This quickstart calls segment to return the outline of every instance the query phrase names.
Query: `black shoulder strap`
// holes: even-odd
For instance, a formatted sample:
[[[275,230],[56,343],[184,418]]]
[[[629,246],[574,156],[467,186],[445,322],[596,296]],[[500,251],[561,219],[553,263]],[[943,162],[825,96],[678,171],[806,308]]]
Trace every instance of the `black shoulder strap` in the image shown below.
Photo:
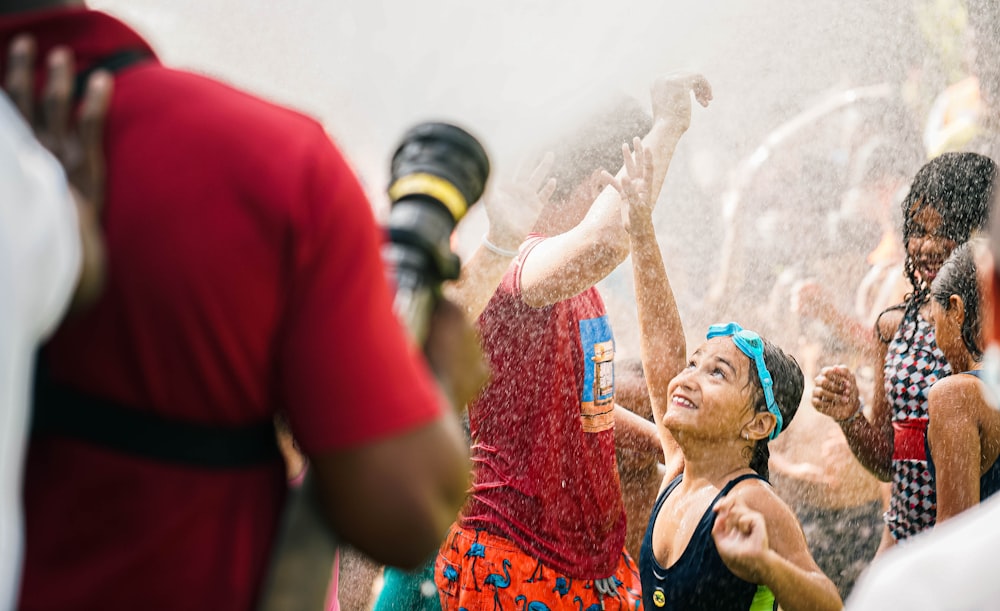
[[[650,518],[650,523],[654,522],[659,513],[661,508],[669,494],[679,485],[683,478],[683,473],[680,473],[661,491],[655,501],[653,510],[652,510]]]
[[[74,99],[78,101],[82,99],[88,80],[93,73],[99,70],[105,70],[114,73],[145,59],[152,59],[152,55],[146,49],[125,49],[104,57],[100,59],[87,69],[78,73],[75,80]]]
[[[712,505],[714,506],[716,502],[727,495],[732,489],[734,487],[741,482],[748,479],[756,479],[767,482],[765,478],[756,473],[747,473],[730,480],[719,493]]]

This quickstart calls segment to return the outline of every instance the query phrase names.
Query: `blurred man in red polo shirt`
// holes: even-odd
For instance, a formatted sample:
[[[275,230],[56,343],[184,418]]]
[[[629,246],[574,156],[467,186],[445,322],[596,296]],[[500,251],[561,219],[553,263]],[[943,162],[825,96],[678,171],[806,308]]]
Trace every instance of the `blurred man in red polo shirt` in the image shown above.
[[[380,255],[381,234],[354,174],[317,122],[204,77],[163,67],[144,39],[118,20],[74,2],[6,2],[0,14],[0,45],[10,51],[4,69],[24,66],[43,77],[42,59],[62,45],[72,50],[81,79],[97,67],[113,72],[115,81],[106,123],[107,190],[103,222],[109,267],[106,289],[91,310],[64,323],[42,354],[33,431],[25,473],[26,549],[21,608],[128,609],[253,609],[285,494],[284,468],[274,442],[273,417],[283,411],[314,470],[329,522],[343,538],[382,562],[413,567],[437,546],[464,498],[468,474],[467,452],[457,422],[393,313]],[[478,384],[455,350],[438,350],[437,377],[454,403],[467,399]],[[465,340],[463,328],[452,324],[442,328]]]

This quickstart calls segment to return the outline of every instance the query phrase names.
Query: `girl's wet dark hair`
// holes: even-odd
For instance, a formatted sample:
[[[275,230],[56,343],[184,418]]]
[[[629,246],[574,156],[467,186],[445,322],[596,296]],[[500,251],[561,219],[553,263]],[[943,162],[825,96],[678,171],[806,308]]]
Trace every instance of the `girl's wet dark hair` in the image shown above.
[[[795,359],[770,341],[762,338],[764,343],[764,362],[772,377],[774,398],[783,419],[783,431],[787,429],[798,410],[804,390],[804,378],[801,368]],[[769,474],[768,464],[770,455],[767,437],[754,443],[749,467],[767,480]],[[755,389],[754,406],[755,412],[767,412],[767,407],[764,392],[755,363],[750,359],[750,380]]]
[[[914,216],[928,206],[938,212],[942,218],[941,235],[958,243],[962,243],[968,240],[973,231],[985,229],[989,214],[989,204],[997,171],[997,164],[987,156],[975,153],[945,153],[927,163],[917,172],[907,196],[902,203],[904,218],[904,241],[910,238],[915,228]]]
[[[915,217],[918,213],[928,207],[936,211],[941,217],[942,222],[938,234],[959,244],[966,243],[975,231],[986,231],[988,225],[991,199],[998,172],[997,164],[990,158],[979,153],[944,153],[924,165],[916,174],[908,194],[900,206],[904,217],[903,235],[905,244],[919,232]],[[916,266],[907,248],[905,271],[913,289],[900,306],[895,306],[885,311],[902,308],[909,314],[926,304],[930,295],[930,287],[916,277]],[[883,337],[876,322],[876,331],[882,343],[888,343],[892,338]]]
[[[945,309],[949,309],[951,295],[957,295],[962,298],[964,305],[964,317],[961,333],[965,347],[976,361],[982,360],[982,351],[980,344],[981,323],[980,304],[980,294],[976,264],[977,249],[985,244],[982,240],[976,239],[961,245],[954,250],[942,267],[931,288],[931,297]]]

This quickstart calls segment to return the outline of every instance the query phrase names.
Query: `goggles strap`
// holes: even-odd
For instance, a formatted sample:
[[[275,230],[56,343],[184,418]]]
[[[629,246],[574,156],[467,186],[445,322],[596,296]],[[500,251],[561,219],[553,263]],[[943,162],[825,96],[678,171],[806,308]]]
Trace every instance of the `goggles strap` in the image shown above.
[[[731,322],[726,324],[714,324],[710,326],[707,335],[707,339],[723,336],[732,337],[734,344],[743,354],[753,361],[757,369],[759,379],[764,392],[767,410],[776,418],[776,426],[769,436],[769,440],[774,440],[783,428],[783,418],[774,398],[773,389],[773,379],[766,365],[763,355],[763,341],[757,333],[742,328],[738,323]]]

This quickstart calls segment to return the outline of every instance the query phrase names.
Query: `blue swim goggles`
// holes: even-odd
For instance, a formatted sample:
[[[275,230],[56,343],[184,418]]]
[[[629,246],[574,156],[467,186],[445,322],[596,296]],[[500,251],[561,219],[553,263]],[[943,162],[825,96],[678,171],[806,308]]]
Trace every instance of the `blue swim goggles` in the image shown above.
[[[727,324],[714,324],[709,327],[706,339],[731,336],[738,349],[748,357],[754,361],[765,396],[767,409],[776,419],[776,425],[768,440],[774,440],[783,429],[783,418],[774,399],[773,388],[773,380],[764,360],[764,342],[756,332],[744,329],[734,321]]]

